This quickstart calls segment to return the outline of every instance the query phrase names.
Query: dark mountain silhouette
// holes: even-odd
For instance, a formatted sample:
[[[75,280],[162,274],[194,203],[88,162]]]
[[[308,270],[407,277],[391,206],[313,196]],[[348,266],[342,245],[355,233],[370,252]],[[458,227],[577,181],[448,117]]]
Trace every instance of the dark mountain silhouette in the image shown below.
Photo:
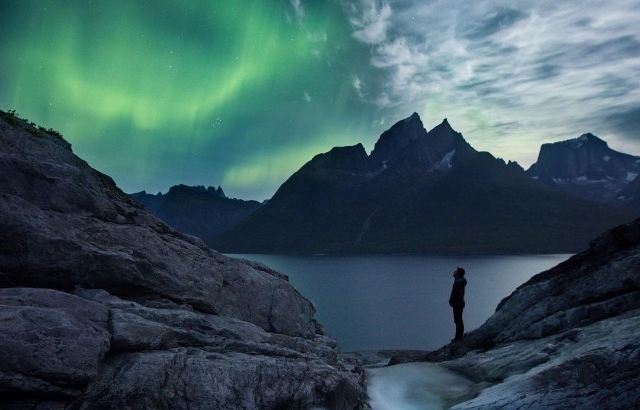
[[[606,142],[591,134],[585,134],[575,139],[542,145],[537,161],[526,171],[528,175],[550,186],[578,197],[598,202],[618,204],[639,207],[638,195],[640,191],[631,187],[623,193],[640,172],[640,157],[618,152],[609,148]]]
[[[408,118],[397,123],[382,135],[369,157],[362,145],[335,148],[312,159],[284,183],[269,202],[235,227],[209,242],[211,246],[224,252],[251,253],[391,253],[402,252],[473,253],[574,252],[586,246],[590,238],[615,225],[633,219],[634,214],[628,210],[578,199],[544,185],[527,176],[517,164],[508,164],[486,152],[476,152],[446,120],[427,133],[417,113]]]
[[[177,230],[205,239],[209,239],[233,227],[257,209],[263,205],[259,202],[227,198],[221,187],[216,188],[212,187],[177,185],[170,188],[167,194],[158,193],[157,195],[149,194],[144,191],[130,195],[140,202],[153,214]]]

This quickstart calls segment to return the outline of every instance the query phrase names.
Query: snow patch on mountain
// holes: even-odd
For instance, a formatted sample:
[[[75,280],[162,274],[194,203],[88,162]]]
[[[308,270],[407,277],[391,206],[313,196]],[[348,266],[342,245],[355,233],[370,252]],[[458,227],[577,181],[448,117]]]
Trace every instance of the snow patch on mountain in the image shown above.
[[[454,149],[446,154],[443,158],[440,163],[440,166],[446,168],[452,168],[452,159],[455,154],[456,150]]]
[[[583,146],[583,145],[589,141],[589,139],[588,135],[582,135],[581,137],[571,140],[569,140],[569,141],[574,149],[578,149]]]

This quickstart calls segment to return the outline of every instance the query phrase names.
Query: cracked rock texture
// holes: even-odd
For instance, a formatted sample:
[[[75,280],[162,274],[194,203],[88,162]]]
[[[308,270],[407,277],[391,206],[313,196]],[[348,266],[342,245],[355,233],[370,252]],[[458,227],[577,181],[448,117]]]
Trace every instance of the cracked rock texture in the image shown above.
[[[364,390],[361,371],[343,363],[336,353],[335,342],[323,336],[321,327],[313,318],[315,307],[292,287],[285,276],[261,264],[226,257],[206,247],[201,240],[170,228],[117,188],[111,178],[95,170],[72,153],[70,145],[60,137],[38,129],[10,114],[0,112],[0,407],[4,409],[285,409],[324,407],[330,409],[356,409],[362,407]]]

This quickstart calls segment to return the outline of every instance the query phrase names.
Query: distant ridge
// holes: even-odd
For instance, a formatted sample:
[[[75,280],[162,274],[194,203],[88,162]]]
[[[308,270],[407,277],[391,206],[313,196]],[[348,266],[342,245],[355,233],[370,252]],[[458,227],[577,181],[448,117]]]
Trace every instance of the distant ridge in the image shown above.
[[[143,191],[130,195],[142,204],[153,214],[177,230],[193,235],[205,240],[213,237],[231,228],[263,205],[259,202],[227,198],[221,187],[188,186],[180,184],[170,188],[167,194],[158,193],[157,195],[149,194]]]
[[[445,120],[427,133],[418,114],[414,113],[383,133],[368,157],[362,145],[334,148],[326,153],[317,155],[284,183],[269,202],[235,227],[208,242],[213,247],[225,252],[251,253],[572,253],[584,248],[590,239],[610,227],[633,219],[634,213],[629,210],[577,199],[532,179],[515,163],[508,164],[486,152],[478,152]]]
[[[593,134],[588,133],[574,139],[552,143],[542,145],[536,162],[526,171],[529,176],[545,184],[575,196],[593,201],[637,207],[640,202],[640,189],[634,188],[637,184],[631,184],[636,178],[640,172],[640,157],[618,152],[608,147],[607,143]]]

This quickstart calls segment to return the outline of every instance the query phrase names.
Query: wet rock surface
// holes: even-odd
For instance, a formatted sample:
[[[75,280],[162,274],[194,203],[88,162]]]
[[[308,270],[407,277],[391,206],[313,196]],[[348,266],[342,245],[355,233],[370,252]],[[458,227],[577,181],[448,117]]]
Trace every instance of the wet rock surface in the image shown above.
[[[540,408],[549,409],[570,408],[625,409],[637,408],[640,403],[640,378],[634,366],[640,358],[640,343],[636,337],[640,328],[640,311],[635,310],[619,316],[600,321],[583,328],[570,330],[556,335],[531,341],[520,341],[507,344],[485,352],[473,351],[458,359],[441,363],[446,367],[475,381],[482,388],[477,397],[454,407],[456,409],[483,409]]]

